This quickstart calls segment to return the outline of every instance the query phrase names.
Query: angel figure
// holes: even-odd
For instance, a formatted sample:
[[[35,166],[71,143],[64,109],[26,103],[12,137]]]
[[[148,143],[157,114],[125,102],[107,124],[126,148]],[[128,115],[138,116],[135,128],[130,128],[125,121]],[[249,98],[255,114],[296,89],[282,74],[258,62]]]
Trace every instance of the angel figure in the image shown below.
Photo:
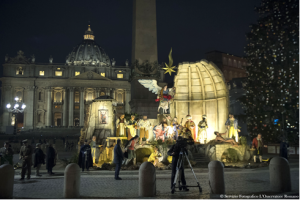
[[[157,85],[157,81],[155,80],[151,80],[141,79],[139,80],[138,80],[144,87],[149,89],[149,91],[153,92],[153,93],[158,95],[156,100],[154,101],[159,102],[160,102],[158,109],[159,112],[159,108],[163,108],[163,112],[166,113],[169,108],[170,101],[174,98],[176,91],[175,87],[171,88],[168,88],[166,84],[163,88]]]

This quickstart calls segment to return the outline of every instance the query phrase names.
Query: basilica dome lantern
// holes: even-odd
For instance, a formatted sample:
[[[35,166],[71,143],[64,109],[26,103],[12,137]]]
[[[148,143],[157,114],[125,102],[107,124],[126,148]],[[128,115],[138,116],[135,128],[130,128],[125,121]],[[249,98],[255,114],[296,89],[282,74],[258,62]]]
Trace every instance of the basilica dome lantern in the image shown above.
[[[66,64],[69,65],[82,65],[107,67],[111,66],[110,60],[108,56],[105,52],[95,41],[95,35],[94,37],[93,32],[91,29],[89,24],[88,28],[85,32],[84,36],[84,40],[74,48],[72,52],[66,57]]]

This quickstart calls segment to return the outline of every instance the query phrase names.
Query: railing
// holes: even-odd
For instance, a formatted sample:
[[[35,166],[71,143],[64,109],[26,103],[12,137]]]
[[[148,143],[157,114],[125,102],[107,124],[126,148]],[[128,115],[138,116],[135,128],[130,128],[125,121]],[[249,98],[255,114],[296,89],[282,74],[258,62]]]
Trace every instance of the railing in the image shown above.
[[[269,143],[267,146],[267,153],[270,154],[280,154],[280,143],[272,143],[274,144]],[[288,148],[288,152],[290,156],[299,156],[299,146],[289,146]]]

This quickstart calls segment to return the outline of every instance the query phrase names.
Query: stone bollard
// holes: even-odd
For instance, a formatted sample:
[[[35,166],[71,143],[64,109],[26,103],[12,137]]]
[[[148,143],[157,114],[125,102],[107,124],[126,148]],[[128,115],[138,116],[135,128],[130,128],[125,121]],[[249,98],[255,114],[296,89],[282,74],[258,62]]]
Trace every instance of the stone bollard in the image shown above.
[[[224,164],[219,161],[212,161],[208,164],[209,172],[209,183],[212,195],[213,194],[225,194],[225,190],[224,173]]]
[[[80,196],[80,169],[78,164],[72,163],[66,166],[68,167],[65,168],[64,177],[64,190],[63,192],[64,198],[79,198]]]
[[[275,191],[282,192],[290,192],[291,190],[291,182],[290,167],[288,162],[285,158],[281,157],[276,157],[272,158],[269,165],[270,181],[271,189]]]
[[[139,196],[142,197],[154,197],[156,194],[156,173],[155,168],[153,164],[149,162],[143,162],[139,169]]]
[[[9,199],[13,198],[13,194],[14,176],[14,169],[12,165],[6,164],[4,164],[0,166],[0,199]]]

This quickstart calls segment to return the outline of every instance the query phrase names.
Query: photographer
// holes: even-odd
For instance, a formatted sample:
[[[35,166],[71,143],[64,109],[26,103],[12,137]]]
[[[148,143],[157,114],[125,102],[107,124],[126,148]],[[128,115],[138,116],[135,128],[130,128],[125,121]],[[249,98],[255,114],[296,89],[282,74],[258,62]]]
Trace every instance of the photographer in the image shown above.
[[[168,152],[168,155],[171,156],[172,156],[172,167],[171,184],[171,189],[172,189],[175,177],[177,164],[179,157],[180,151],[182,150],[186,152],[187,154],[187,150],[185,147],[184,142],[185,142],[183,138],[180,136],[179,136],[177,141],[176,144],[173,145]],[[186,186],[186,182],[184,172],[184,168],[183,163],[181,167],[180,166],[181,175],[181,179],[183,191],[189,191],[189,190]]]

